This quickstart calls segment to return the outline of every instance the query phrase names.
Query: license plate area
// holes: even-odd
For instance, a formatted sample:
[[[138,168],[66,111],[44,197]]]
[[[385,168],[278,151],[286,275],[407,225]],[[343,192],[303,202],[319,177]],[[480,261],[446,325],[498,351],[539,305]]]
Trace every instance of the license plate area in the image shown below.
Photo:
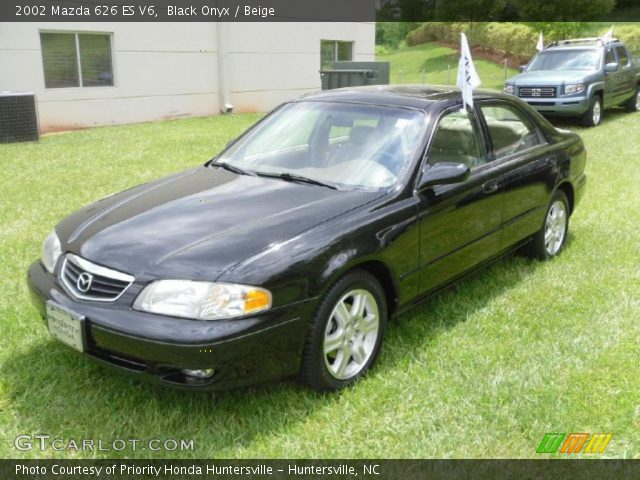
[[[46,301],[46,315],[49,332],[55,338],[65,344],[81,352],[85,351],[86,345],[85,317],[74,312],[51,301]]]

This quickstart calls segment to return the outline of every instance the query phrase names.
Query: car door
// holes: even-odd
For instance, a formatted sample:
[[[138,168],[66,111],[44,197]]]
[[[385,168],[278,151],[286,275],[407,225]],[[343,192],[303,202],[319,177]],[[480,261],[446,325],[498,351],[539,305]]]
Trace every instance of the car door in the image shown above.
[[[621,102],[630,99],[635,93],[635,77],[632,64],[626,48],[623,46],[616,46],[616,52],[618,57],[620,68],[619,78],[620,84],[620,96],[619,101]]]
[[[620,66],[619,66],[617,57],[613,48],[606,48],[604,54],[604,66],[614,63],[614,64],[618,64],[617,70],[610,72],[605,72],[605,82],[604,97],[603,101],[606,108],[616,105],[618,102],[620,87]]]
[[[453,162],[466,163],[472,169],[469,178],[462,183],[435,186],[416,194],[418,199],[420,247],[420,293],[427,293],[444,284],[497,253],[500,247],[500,229],[502,218],[502,204],[498,194],[501,186],[499,169],[489,160],[481,128],[475,113],[467,114],[459,105],[444,112],[440,117],[434,131],[423,164],[422,171],[439,162]]]
[[[520,105],[507,101],[494,100],[478,103],[478,112],[487,130],[493,156],[502,173],[500,197],[503,203],[503,216],[502,249],[506,250],[520,241],[536,233],[542,226],[547,206],[558,176],[558,169],[563,153],[557,153],[541,132],[530,115]]]

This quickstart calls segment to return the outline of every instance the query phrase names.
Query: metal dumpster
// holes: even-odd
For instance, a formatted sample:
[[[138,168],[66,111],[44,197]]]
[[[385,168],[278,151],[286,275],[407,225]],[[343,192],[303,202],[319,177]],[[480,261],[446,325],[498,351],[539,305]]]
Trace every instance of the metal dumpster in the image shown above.
[[[338,61],[330,65],[330,68],[325,68],[320,71],[322,90],[332,89],[345,87],[371,85],[380,85],[389,84],[390,74],[390,66],[389,62],[364,62]]]

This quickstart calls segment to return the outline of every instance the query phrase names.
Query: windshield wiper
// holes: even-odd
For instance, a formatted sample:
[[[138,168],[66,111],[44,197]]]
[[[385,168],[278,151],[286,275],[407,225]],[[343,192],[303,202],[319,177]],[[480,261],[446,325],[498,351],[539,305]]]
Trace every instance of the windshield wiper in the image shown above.
[[[245,170],[239,167],[234,166],[224,162],[211,161],[209,165],[217,166],[222,168],[233,173],[245,175],[255,176],[255,172],[249,171],[250,170]]]
[[[257,175],[266,177],[275,178],[279,178],[288,181],[304,183],[320,186],[326,187],[331,189],[338,190],[338,188],[334,185],[320,181],[307,177],[287,172],[279,173],[270,173],[256,172]]]

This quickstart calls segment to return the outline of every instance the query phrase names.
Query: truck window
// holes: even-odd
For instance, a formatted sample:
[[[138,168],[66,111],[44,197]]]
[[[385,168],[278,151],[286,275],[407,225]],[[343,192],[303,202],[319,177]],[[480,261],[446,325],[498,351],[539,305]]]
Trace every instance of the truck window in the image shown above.
[[[604,64],[606,65],[612,63],[617,63],[617,60],[614,52],[613,49],[607,49],[605,53],[605,57]]]
[[[616,51],[620,60],[620,64],[622,68],[627,67],[630,63],[630,61],[625,48],[620,46],[618,46],[617,48],[616,46]]]

